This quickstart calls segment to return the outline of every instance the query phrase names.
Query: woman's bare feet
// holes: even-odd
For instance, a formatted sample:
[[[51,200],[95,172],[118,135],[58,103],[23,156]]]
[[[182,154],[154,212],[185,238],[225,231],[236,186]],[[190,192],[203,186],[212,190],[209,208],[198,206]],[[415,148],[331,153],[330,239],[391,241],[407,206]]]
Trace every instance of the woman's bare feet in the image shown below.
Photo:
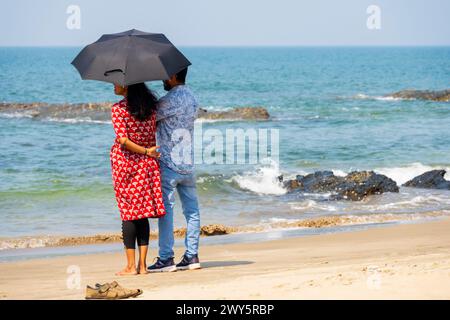
[[[137,275],[138,273],[136,269],[137,268],[129,268],[127,267],[121,271],[117,272],[116,275],[118,276],[122,276]]]
[[[137,273],[140,274],[148,274],[147,267],[146,265],[144,265],[140,266],[137,270]]]

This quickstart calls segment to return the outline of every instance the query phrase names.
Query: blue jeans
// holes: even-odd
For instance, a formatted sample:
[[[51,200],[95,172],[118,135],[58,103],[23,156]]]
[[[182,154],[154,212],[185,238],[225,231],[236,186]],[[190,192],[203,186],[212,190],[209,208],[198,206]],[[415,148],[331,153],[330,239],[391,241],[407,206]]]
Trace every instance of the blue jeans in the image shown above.
[[[159,257],[163,260],[174,257],[174,253],[173,249],[174,243],[173,228],[174,230],[173,215],[173,210],[175,202],[175,189],[177,190],[182,204],[183,213],[186,219],[187,227],[185,242],[186,250],[185,254],[190,258],[198,253],[200,230],[200,215],[197,198],[195,174],[180,174],[167,167],[164,163],[160,162],[161,178],[164,205],[167,214],[158,219],[159,237]]]

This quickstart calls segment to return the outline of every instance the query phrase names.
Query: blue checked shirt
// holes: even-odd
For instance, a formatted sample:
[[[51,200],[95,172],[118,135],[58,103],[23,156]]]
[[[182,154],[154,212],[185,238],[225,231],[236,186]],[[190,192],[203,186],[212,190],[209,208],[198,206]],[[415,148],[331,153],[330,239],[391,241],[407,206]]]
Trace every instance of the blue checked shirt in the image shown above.
[[[160,160],[168,167],[176,172],[183,174],[188,174],[193,172],[194,168],[193,136],[194,128],[194,122],[197,116],[198,106],[197,102],[191,90],[185,85],[178,85],[173,88],[164,96],[158,101],[156,118],[157,124],[157,143],[160,147],[160,151],[161,155]]]

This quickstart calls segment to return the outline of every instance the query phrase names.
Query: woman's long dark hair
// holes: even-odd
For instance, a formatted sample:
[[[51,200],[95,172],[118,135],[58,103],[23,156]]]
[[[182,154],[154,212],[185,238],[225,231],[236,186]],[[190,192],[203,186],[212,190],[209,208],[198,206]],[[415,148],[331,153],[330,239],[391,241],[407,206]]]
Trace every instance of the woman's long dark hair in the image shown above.
[[[127,99],[128,109],[131,115],[140,121],[144,121],[148,119],[156,109],[157,98],[155,94],[147,87],[145,83],[136,83],[138,84],[129,85],[127,89]]]

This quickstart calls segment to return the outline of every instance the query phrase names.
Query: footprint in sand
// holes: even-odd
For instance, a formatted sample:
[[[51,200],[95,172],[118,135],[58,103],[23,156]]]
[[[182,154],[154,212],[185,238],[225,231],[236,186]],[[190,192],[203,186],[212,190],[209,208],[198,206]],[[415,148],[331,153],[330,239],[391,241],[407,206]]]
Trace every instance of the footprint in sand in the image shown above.
[[[315,282],[313,281],[315,280],[310,280],[309,282],[308,280],[308,285],[311,286],[316,286]]]

